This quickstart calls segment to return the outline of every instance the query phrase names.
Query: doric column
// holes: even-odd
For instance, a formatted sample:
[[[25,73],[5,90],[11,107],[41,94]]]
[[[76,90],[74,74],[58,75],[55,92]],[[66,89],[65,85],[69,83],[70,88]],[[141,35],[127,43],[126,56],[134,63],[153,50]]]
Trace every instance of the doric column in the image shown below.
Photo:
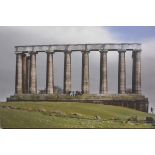
[[[26,59],[26,92],[27,94],[30,93],[30,56],[27,56]]]
[[[54,92],[54,79],[53,64],[53,52],[47,52],[47,64],[46,79],[46,93],[49,94],[53,94]]]
[[[15,94],[20,95],[18,94],[22,94],[22,53],[16,53],[16,72],[15,87]]]
[[[100,51],[100,94],[107,94],[108,92],[108,86],[107,71],[107,52],[109,51],[105,51],[104,50]]]
[[[37,92],[37,80],[36,65],[36,52],[31,52],[30,55],[30,94],[36,94]]]
[[[82,51],[82,93],[85,94],[89,94],[89,51]]]
[[[66,94],[70,92],[71,90],[71,51],[65,51],[64,54],[64,94]]]
[[[132,54],[133,62],[132,77],[132,93],[137,94],[141,94],[141,50],[134,50]]]
[[[125,56],[125,52],[127,51],[123,50],[117,51],[119,52],[119,56],[118,71],[118,93],[121,94],[125,94],[126,92],[126,71]]]
[[[27,79],[26,72],[26,54],[23,53],[22,56],[22,87],[24,95],[26,92],[27,94],[26,87],[26,77]]]

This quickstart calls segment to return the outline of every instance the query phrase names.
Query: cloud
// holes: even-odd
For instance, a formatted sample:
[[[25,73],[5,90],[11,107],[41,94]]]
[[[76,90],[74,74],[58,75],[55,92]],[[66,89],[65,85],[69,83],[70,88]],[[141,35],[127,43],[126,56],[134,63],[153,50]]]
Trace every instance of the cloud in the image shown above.
[[[149,98],[149,100],[151,104],[151,106],[155,106],[155,98],[154,94],[155,88],[155,81],[154,83],[155,75],[154,63],[155,61],[155,53],[154,55],[155,49],[155,38],[149,38],[151,39],[143,40],[143,45],[142,50],[143,48],[142,55],[142,89],[145,95],[147,95]]]

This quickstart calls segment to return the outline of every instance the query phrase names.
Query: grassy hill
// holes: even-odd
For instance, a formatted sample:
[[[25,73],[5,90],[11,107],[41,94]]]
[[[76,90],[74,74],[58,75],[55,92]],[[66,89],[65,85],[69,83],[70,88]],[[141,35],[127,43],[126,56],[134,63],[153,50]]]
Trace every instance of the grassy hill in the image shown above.
[[[6,103],[0,103],[0,127],[3,128],[153,128],[152,124],[147,124],[143,121],[148,117],[153,117],[155,120],[155,116],[153,115],[127,108],[115,106],[98,104],[94,104],[78,103],[56,102],[8,102]]]

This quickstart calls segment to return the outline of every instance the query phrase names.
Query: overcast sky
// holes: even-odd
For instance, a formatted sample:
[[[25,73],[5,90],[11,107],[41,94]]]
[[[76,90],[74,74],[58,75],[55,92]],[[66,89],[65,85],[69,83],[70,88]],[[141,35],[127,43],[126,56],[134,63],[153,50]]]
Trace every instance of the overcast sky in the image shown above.
[[[14,46],[19,45],[43,44],[66,43],[112,43],[135,42],[142,43],[142,93],[148,97],[149,97],[150,105],[155,107],[155,94],[154,96],[155,84],[154,80],[155,78],[155,71],[154,67],[155,57],[154,50],[155,52],[155,27],[0,27],[0,89],[0,99],[1,101],[14,94],[15,76],[15,61]],[[117,93],[118,65],[118,54],[116,51],[108,52],[108,77],[109,93]],[[99,52],[93,50],[90,54],[90,93],[98,93],[99,89]],[[72,52],[72,90],[81,90],[81,52]],[[37,56],[37,72],[38,90],[45,88],[46,70],[46,53],[39,53]],[[54,53],[54,72],[55,84],[63,88],[63,69],[64,57],[63,53]],[[127,74],[127,88],[131,88],[132,78],[132,64],[131,51],[126,52]]]

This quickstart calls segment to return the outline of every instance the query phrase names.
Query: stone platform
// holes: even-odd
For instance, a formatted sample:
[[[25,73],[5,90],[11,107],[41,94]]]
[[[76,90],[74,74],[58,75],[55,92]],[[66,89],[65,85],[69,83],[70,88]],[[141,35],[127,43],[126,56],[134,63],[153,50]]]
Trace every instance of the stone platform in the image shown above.
[[[146,96],[134,94],[130,95],[92,95],[91,95],[71,96],[62,94],[56,95],[57,94],[52,95],[44,94],[38,94],[34,95],[30,94],[24,94],[23,95],[19,95],[9,96],[11,97],[7,98],[7,102],[20,101],[41,101],[60,102],[73,102],[92,103],[109,105],[121,106],[130,108],[145,112],[148,112],[148,107],[149,103],[148,98],[144,97]]]

